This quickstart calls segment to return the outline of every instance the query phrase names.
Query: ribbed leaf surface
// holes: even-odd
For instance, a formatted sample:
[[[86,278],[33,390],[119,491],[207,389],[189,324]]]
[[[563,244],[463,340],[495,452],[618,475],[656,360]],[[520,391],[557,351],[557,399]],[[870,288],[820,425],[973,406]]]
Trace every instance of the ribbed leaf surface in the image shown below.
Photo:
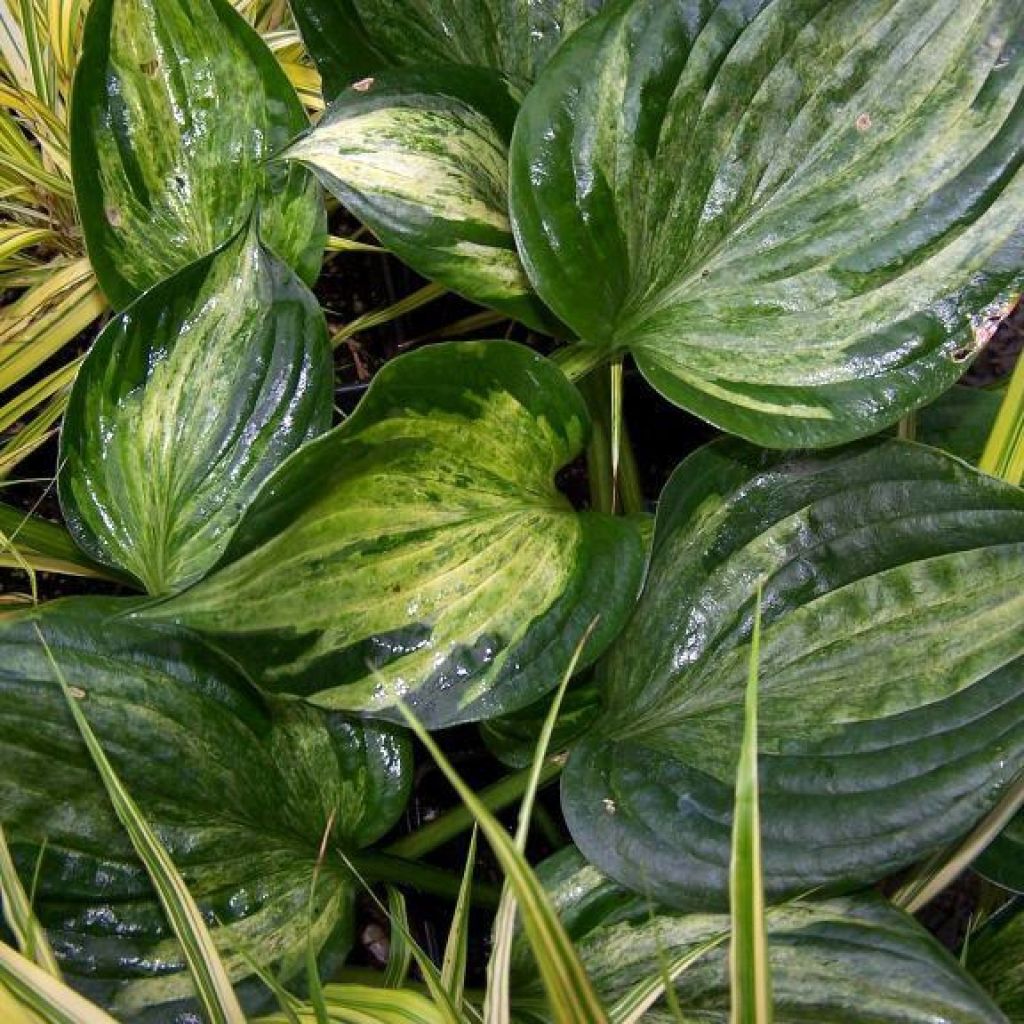
[[[244,663],[265,689],[303,696],[320,705],[394,717],[401,697],[429,727],[484,718],[526,705],[554,687],[594,617],[601,617],[585,648],[584,661],[591,662],[616,635],[635,600],[643,565],[642,543],[632,522],[592,513],[577,513],[555,487],[555,473],[582,451],[589,425],[582,397],[554,365],[521,346],[502,342],[461,343],[427,348],[392,361],[380,372],[356,413],[339,428],[300,450],[268,481],[244,517],[220,568],[189,590],[140,614],[186,624],[210,636]]]
[[[988,927],[972,940],[968,948],[968,968],[1003,1010],[1011,1024],[1024,1024],[1024,909],[1019,902],[1001,919]]]
[[[71,122],[72,158],[76,198],[91,262],[106,296],[121,309],[142,291],[221,245],[240,230],[259,201],[264,241],[310,283],[318,276],[327,233],[320,187],[303,169],[268,161],[308,124],[298,97],[265,43],[224,0],[98,0],[90,5],[83,49],[76,74]]]
[[[670,400],[733,433],[771,447],[827,446],[872,433],[949,387],[990,330],[971,331],[973,315],[999,308],[1020,281],[1024,264],[1024,12],[1018,0],[636,0],[615,5],[588,23],[559,51],[525,101],[511,150],[510,206],[524,264],[540,296],[585,343],[607,351],[630,350],[648,380]]]
[[[303,39],[321,74],[328,100],[355,80],[390,66],[434,64],[464,64],[494,69],[526,82],[532,79],[564,38],[604,5],[604,0],[433,0],[428,4],[417,0],[289,0]]]
[[[325,185],[349,210],[371,228],[388,248],[423,275],[440,282],[476,302],[501,310],[533,326],[551,328],[558,324],[536,297],[521,265],[508,218],[508,146],[519,104],[502,75],[482,68],[447,67],[394,71],[363,81],[342,93],[314,129],[286,152],[285,157],[310,167]]]
[[[344,952],[351,940],[353,885],[342,863],[330,852],[314,888],[313,867],[330,820],[333,843],[355,849],[382,835],[401,812],[408,790],[406,741],[387,727],[365,727],[297,703],[267,705],[231,665],[192,638],[167,628],[127,623],[123,601],[63,601],[0,621],[0,815],[29,879],[41,844],[46,843],[35,907],[69,981],[110,1008],[118,1019],[190,1020],[191,981],[143,868],[117,818],[74,723],[39,635],[38,628],[123,783],[157,833],[213,928],[214,938],[236,981],[252,975],[252,962],[291,975],[304,966],[307,947]]]
[[[1006,1024],[1006,1018],[947,952],[913,919],[873,895],[814,903],[800,902],[770,912],[767,920],[775,1024]],[[730,927],[727,915],[683,914],[657,907],[621,889],[570,849],[542,864],[538,870],[603,1000],[611,1005],[665,964],[701,947]],[[728,945],[724,942],[703,955],[679,976],[674,986],[686,1021],[721,1024],[729,1021]],[[519,1004],[531,1001],[537,991],[536,970],[521,937],[518,943],[514,989]],[[676,1024],[676,1019],[661,1002],[643,1017],[645,1024]],[[521,1011],[513,1016],[523,1024],[539,1019]]]
[[[152,594],[178,589],[202,576],[220,557],[241,514],[263,480],[300,444],[331,426],[333,368],[324,317],[315,298],[294,273],[260,244],[253,226],[221,249],[154,287],[105,328],[82,365],[73,390],[62,433],[60,492],[67,525],[80,545],[97,561],[135,575]]]
[[[960,837],[990,808],[1024,764],[1024,494],[934,449],[896,441],[860,446],[818,458],[768,456],[736,440],[703,448],[680,466],[661,499],[650,571],[636,613],[606,660],[602,716],[572,753],[563,780],[563,803],[573,835],[586,856],[621,882],[679,907],[725,908],[733,789],[756,588],[764,586],[759,697],[760,792],[766,893],[777,898],[831,884],[872,881]]]
[[[1024,894],[1024,812],[1020,812],[983,852],[972,865],[973,869],[997,884],[1013,891]],[[1024,943],[1021,944],[1022,968],[1024,968]]]

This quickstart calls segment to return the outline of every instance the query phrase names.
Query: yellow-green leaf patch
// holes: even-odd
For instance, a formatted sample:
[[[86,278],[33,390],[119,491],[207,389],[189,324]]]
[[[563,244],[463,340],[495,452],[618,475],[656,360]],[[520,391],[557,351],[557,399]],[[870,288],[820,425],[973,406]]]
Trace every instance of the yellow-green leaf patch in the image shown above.
[[[524,102],[511,149],[510,198],[513,223],[525,267],[539,295],[585,344],[607,355],[631,351],[644,375],[665,397],[728,431],[770,447],[828,446],[873,433],[947,389],[990,333],[983,320],[1021,286],[1024,248],[1024,11],[1017,0],[714,0],[635,0],[607,8],[564,43]]]
[[[555,485],[555,474],[582,451],[589,431],[585,403],[558,368],[523,346],[500,341],[438,345],[396,359],[381,370],[356,413],[339,428],[299,450],[270,478],[246,513],[219,567],[190,590],[140,612],[144,617],[179,622],[200,631],[239,658],[266,690],[297,695],[327,707],[394,717],[401,698],[431,727],[484,718],[524,706],[552,689],[594,617],[601,617],[584,650],[584,663],[592,662],[615,636],[634,603],[643,567],[642,542],[632,522],[574,509]]]
[[[80,545],[98,562],[133,574],[152,594],[176,590],[202,576],[220,557],[241,514],[260,485],[292,451],[330,426],[333,371],[325,321],[316,299],[296,275],[259,242],[254,222],[225,246],[151,289],[105,327],[79,371],[62,429],[60,494],[67,525]]]
[[[76,198],[91,262],[107,298],[121,309],[142,291],[226,242],[246,224],[257,201],[260,205],[264,240],[310,284],[318,276],[326,237],[326,219],[319,186],[303,169],[268,161],[309,124],[296,93],[266,45],[225,0],[97,0],[89,6],[83,49],[75,80],[71,118],[71,150]]]

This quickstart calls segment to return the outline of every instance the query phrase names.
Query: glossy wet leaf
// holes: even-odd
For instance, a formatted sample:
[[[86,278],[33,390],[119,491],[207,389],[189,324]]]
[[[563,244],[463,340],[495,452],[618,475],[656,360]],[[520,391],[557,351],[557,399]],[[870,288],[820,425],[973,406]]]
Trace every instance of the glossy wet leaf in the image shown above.
[[[735,440],[702,448],[680,466],[662,497],[649,573],[638,609],[604,664],[603,714],[572,752],[563,779],[563,804],[571,830],[584,855],[623,883],[681,908],[725,907],[735,771],[756,587],[764,584],[759,703],[760,797],[766,895],[795,895],[821,886],[870,881],[927,856],[967,833],[1024,766],[1024,492],[969,469],[963,462],[924,446],[896,441],[857,446],[817,458],[766,454]]]
[[[333,370],[326,326],[318,301],[294,273],[261,245],[254,229],[245,231],[215,254],[201,260],[153,288],[106,326],[79,371],[62,431],[60,492],[66,523],[83,549],[103,564],[131,573],[153,594],[178,589],[202,576],[220,557],[242,513],[261,483],[295,448],[331,426]]]
[[[355,414],[340,427],[297,452],[267,483],[246,513],[219,568],[191,589],[140,614],[195,627],[248,666],[262,688],[304,697],[322,706],[396,717],[395,702],[402,697],[430,727],[484,718],[522,707],[552,689],[592,619],[601,616],[583,654],[588,664],[611,642],[634,603],[644,562],[641,541],[632,522],[574,509],[555,487],[555,474],[583,450],[589,425],[581,396],[554,365],[524,347],[501,341],[438,345],[395,359],[379,373]]]
[[[911,918],[873,894],[814,903],[800,902],[770,911],[767,922],[776,1024],[939,1024],[1006,1024],[1006,1019],[986,995],[939,943]],[[659,957],[674,959],[715,939],[730,926],[727,915],[685,914],[658,907],[620,888],[570,848],[543,863],[538,871],[602,999],[610,1005],[658,969]],[[718,944],[685,970],[674,983],[684,1020],[712,1024],[729,1022],[728,945]],[[537,990],[533,961],[520,937],[516,950],[514,1019],[524,1024],[542,1020],[527,1009]],[[645,1024],[675,1024],[676,1019],[661,1002],[643,1017]]]
[[[286,158],[310,167],[329,191],[377,235],[388,248],[418,272],[483,305],[494,307],[535,327],[558,324],[536,297],[519,260],[508,216],[508,146],[519,103],[503,76],[483,68],[446,67],[394,71],[363,81],[343,92],[313,130],[284,153]]]
[[[413,0],[289,0],[303,39],[321,74],[326,98],[330,100],[352,82],[390,67],[406,65],[473,65],[499,71],[524,82],[532,80],[564,39],[603,5],[604,0],[435,0],[429,4]]]
[[[947,389],[989,331],[971,332],[972,315],[996,308],[1021,283],[1024,224],[1022,11],[1016,0],[755,0],[750,3],[638,0],[614,5],[589,23],[559,50],[524,103],[511,150],[510,206],[524,264],[540,297],[587,344],[610,354],[628,349],[649,381],[668,399],[725,429],[770,447],[825,446],[873,433]]]
[[[1024,893],[1024,812],[1020,812],[979,856],[972,866],[979,873],[992,882],[1018,893]],[[1022,945],[1022,961],[1024,961],[1024,945]]]
[[[978,935],[973,937],[968,947],[968,967],[974,977],[990,994],[1012,1024],[1022,1024],[1024,1020],[1024,905],[1019,900]]]
[[[106,296],[118,308],[123,308],[142,291],[225,243],[243,227],[258,202],[265,242],[310,284],[318,275],[327,233],[320,187],[304,170],[268,160],[309,125],[296,93],[265,43],[224,0],[98,0],[90,5],[71,118],[72,160],[76,197],[90,260]]]
[[[68,981],[112,1010],[117,1019],[171,1020],[186,1012],[192,983],[146,875],[93,767],[36,631],[37,625],[115,770],[167,850],[213,928],[214,939],[236,982],[252,974],[252,962],[293,976],[303,965],[308,941],[327,955],[343,953],[351,942],[353,884],[342,861],[329,851],[314,887],[313,867],[330,820],[333,843],[354,850],[381,836],[400,813],[407,795],[407,746],[389,728],[359,725],[298,703],[268,705],[229,663],[183,632],[126,622],[126,604],[107,599],[58,603],[0,621],[0,812],[25,877],[31,877],[40,844],[46,842],[35,906]],[[239,991],[250,1003],[260,987],[250,979]]]

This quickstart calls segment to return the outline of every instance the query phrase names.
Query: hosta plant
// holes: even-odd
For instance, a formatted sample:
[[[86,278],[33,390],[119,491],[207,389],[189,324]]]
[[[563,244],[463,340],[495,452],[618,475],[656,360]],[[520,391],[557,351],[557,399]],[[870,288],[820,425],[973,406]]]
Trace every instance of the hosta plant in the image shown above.
[[[1024,951],[1008,894],[1019,891],[1024,745],[1024,369],[991,393],[955,386],[1016,307],[1024,273],[1024,13],[1016,0],[513,0],[292,0],[292,13],[330,102],[311,128],[292,77],[227,0],[95,0],[86,14],[70,109],[66,166],[91,276],[116,311],[76,368],[55,462],[64,527],[0,508],[0,545],[13,565],[105,575],[121,591],[45,602],[0,617],[0,868],[10,943],[0,949],[5,1012],[25,1020],[272,1021],[753,1021],[998,1024],[1019,1020]],[[405,352],[379,371],[353,412],[336,422],[330,334],[316,284],[327,240],[327,191],[399,260],[508,330]],[[684,422],[716,435],[652,487],[624,411],[626,381],[668,433]],[[972,863],[983,886],[959,961],[911,917]],[[418,750],[433,758],[466,806],[416,830],[404,820]],[[363,896],[382,901],[387,887],[391,958],[379,978],[346,967]],[[469,724],[512,774],[477,794],[445,756],[449,727]],[[407,924],[403,887],[453,900],[453,926],[435,963]],[[476,822],[506,880],[502,890],[474,881],[475,833],[465,870],[421,862]],[[495,910],[486,992],[474,990],[467,938],[473,905]],[[557,821],[536,792],[561,774]],[[523,798],[512,839],[493,812]],[[277,25],[284,12],[273,3],[247,15]],[[547,838],[528,844],[534,815]],[[270,40],[294,57],[295,37]]]

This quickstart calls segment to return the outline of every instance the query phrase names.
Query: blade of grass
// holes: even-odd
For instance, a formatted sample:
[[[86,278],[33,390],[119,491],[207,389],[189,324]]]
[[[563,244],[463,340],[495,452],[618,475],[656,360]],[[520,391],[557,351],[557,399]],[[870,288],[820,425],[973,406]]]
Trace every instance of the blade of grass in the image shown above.
[[[516,910],[516,894],[507,877],[493,928],[494,946],[488,966],[488,985],[484,1005],[484,1017],[486,1024],[510,1024],[510,971],[512,943]],[[530,774],[520,807],[514,843],[517,852],[524,856],[541,773],[563,698],[583,650],[596,624],[596,619],[590,625],[578,644],[562,677],[541,730],[530,767]]]
[[[985,816],[965,839],[927,861],[916,873],[893,897],[893,902],[912,914],[917,913],[962,874],[1011,821],[1024,804],[1024,776],[1020,776],[1009,788],[993,809]]]
[[[61,979],[61,972],[44,930],[33,913],[31,899],[22,885],[10,853],[3,827],[0,825],[0,888],[2,892],[4,917],[23,955],[55,978]]]
[[[474,823],[473,813],[464,805],[459,805],[422,827],[384,848],[385,854],[410,860],[417,860],[436,850],[472,827]],[[476,794],[481,802],[492,812],[497,813],[520,799],[530,781],[533,767],[514,772]],[[540,786],[546,785],[558,778],[564,768],[565,758],[561,755],[556,755],[545,763],[541,771]]]
[[[400,926],[391,928],[389,955],[385,973],[385,985],[390,988],[401,988],[406,980],[412,963],[413,953],[406,939],[410,932],[405,898],[399,890],[389,885],[386,889],[390,920],[398,922]]]
[[[49,1024],[119,1024],[115,1019],[43,969],[5,944],[0,942],[0,985],[10,993],[19,1003],[28,1008]]]
[[[1024,357],[1019,357],[1008,388],[982,455],[979,466],[982,471],[1001,478],[1016,486],[1024,483]]]
[[[360,332],[388,323],[429,303],[447,294],[447,289],[437,283],[431,283],[387,307],[364,314],[338,330],[332,337],[332,346],[337,347]]]
[[[760,829],[758,762],[758,686],[761,626],[761,589],[757,592],[745,705],[745,723],[737,773],[730,876],[730,895],[732,934],[730,950],[731,1024],[772,1024],[771,982],[765,919]]]
[[[462,883],[447,940],[442,963],[441,980],[455,1007],[461,1007],[463,1002],[467,961],[469,915],[473,878],[476,863],[478,827],[474,826],[471,836]]]
[[[0,826],[0,888],[2,892],[4,917],[22,954],[57,979],[61,979],[61,972],[44,930],[33,913],[31,896],[25,892],[15,867],[2,826]],[[38,875],[39,861],[43,855],[41,850],[33,880],[33,893]]]
[[[198,999],[210,1024],[245,1024],[245,1019],[224,965],[201,913],[171,859],[120,780],[97,739],[80,704],[88,695],[80,690],[72,690],[37,624],[36,632],[77,727],[99,773],[117,816],[124,827],[151,880],[192,975]]]
[[[557,1024],[606,1024],[607,1016],[593,989],[575,948],[537,877],[498,821],[457,773],[425,728],[404,704],[399,704],[400,709],[410,727],[437,763],[453,787],[472,812],[515,892],[523,919],[525,933],[533,951],[550,1004],[552,1019]]]

